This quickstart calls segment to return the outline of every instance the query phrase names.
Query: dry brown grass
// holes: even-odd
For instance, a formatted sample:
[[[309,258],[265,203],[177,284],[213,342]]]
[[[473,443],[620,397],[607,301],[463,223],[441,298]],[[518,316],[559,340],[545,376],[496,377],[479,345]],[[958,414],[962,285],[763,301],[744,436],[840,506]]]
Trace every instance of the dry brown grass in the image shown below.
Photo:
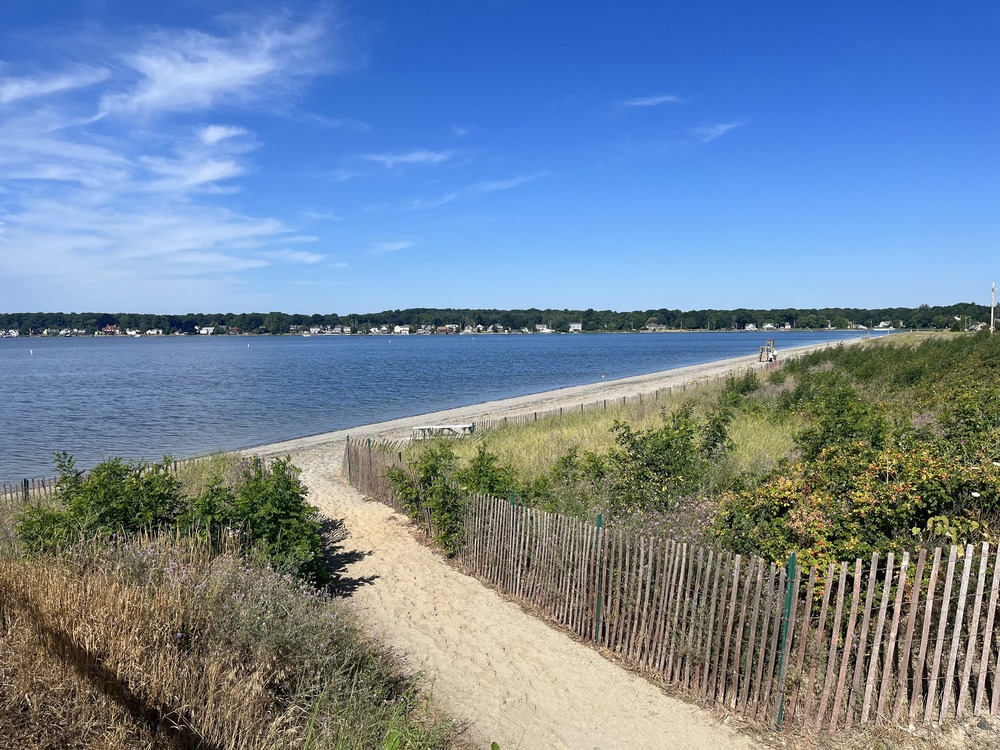
[[[398,736],[401,748],[448,747],[448,727],[425,722],[419,714],[423,705],[413,687],[399,677],[393,662],[362,643],[341,606],[286,576],[248,564],[231,555],[211,556],[195,542],[159,539],[99,548],[95,545],[61,558],[0,558],[0,745],[13,748],[304,748],[381,748]]]

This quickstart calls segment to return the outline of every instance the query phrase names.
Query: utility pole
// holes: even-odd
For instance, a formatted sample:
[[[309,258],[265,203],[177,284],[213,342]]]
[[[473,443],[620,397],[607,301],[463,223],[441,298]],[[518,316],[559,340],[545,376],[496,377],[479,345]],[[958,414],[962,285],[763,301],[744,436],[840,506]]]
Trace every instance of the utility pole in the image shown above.
[[[993,281],[991,292],[991,308],[990,329],[991,335],[995,329],[994,322],[995,300],[996,285]]]

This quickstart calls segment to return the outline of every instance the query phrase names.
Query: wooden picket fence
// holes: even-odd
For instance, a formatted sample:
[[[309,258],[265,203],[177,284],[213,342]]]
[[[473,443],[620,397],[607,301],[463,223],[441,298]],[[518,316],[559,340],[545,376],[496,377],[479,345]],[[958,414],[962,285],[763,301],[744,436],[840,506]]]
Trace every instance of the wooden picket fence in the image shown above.
[[[20,503],[45,499],[50,499],[53,495],[56,482],[56,478],[42,478],[38,479],[27,479],[17,483],[0,483],[0,505],[15,505]]]
[[[39,478],[25,479],[20,482],[10,483],[0,483],[0,507],[17,507],[26,503],[41,502],[54,499],[58,477],[50,477],[48,478]],[[170,471],[176,472],[182,467],[205,460],[205,457],[194,457],[183,459],[174,459],[170,465]],[[274,458],[261,458],[267,463]],[[297,468],[291,467],[297,472]]]
[[[1000,708],[1000,621],[996,614],[1000,589],[1000,550],[986,545],[920,550],[913,560],[909,553],[874,554],[872,558],[807,570],[659,538],[637,536],[480,495],[467,498],[463,548],[457,558],[466,570],[636,670],[697,699],[771,727],[801,733],[842,730],[873,724],[928,724],[978,715],[997,715]],[[349,442],[346,455],[349,480],[362,492],[401,510],[384,475],[388,467],[403,465],[398,446]],[[432,536],[436,533],[427,514],[415,520]]]
[[[511,424],[522,424],[552,417],[560,417],[570,413],[600,410],[605,410],[630,403],[656,403],[662,398],[675,392],[682,393],[688,391],[689,385],[683,384],[676,388],[670,387],[662,388],[629,396],[623,396],[611,399],[601,399],[584,403],[571,407],[558,407],[546,410],[529,412],[513,415],[475,421],[475,430],[477,434],[487,430],[497,429]],[[693,387],[707,383],[724,382],[723,376],[702,381],[690,385]]]

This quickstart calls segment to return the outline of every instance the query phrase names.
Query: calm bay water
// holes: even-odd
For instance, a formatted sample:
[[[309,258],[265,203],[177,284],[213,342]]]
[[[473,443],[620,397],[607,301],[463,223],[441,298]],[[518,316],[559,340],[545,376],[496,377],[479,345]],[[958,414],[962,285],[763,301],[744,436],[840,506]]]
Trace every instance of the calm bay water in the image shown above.
[[[362,337],[212,337],[20,339],[0,339],[0,482],[53,474],[52,452],[68,450],[84,469],[109,456],[157,460],[167,454],[180,458],[218,450],[242,448],[495,399],[652,372],[754,353],[767,337],[761,333],[652,334]],[[777,348],[857,337],[857,333],[823,331],[774,333]]]

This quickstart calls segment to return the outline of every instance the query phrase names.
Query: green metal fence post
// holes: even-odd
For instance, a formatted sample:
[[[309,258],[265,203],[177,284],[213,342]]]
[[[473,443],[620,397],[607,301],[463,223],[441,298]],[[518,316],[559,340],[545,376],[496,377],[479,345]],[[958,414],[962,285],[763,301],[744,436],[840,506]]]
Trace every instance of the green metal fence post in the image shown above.
[[[793,590],[793,580],[796,569],[796,554],[794,549],[790,554],[787,566],[786,593],[780,640],[779,662],[778,669],[778,684],[779,688],[776,718],[776,730],[780,732],[782,728],[784,717],[784,705],[788,633],[790,624]]]
[[[599,639],[601,628],[603,597],[603,568],[599,567],[598,571],[596,610],[594,640],[595,644],[599,643]],[[596,535],[596,545],[599,551],[603,521],[603,515],[599,513],[597,518]],[[600,565],[601,559],[598,554],[598,564]]]
[[[23,481],[23,498],[26,503],[29,499],[29,481],[26,477]]]

